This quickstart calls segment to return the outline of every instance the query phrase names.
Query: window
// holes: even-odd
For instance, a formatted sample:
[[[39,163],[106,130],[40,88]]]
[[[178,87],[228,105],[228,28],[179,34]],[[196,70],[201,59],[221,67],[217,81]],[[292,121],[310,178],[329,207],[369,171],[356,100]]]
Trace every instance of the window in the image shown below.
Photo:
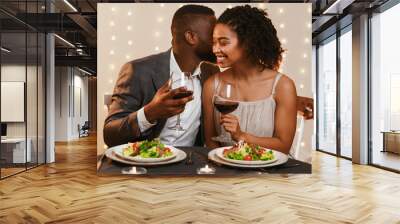
[[[351,25],[348,28],[344,30],[340,37],[340,151],[342,156],[350,158],[352,157],[352,38]]]
[[[336,81],[336,42],[335,35],[319,46],[318,51],[318,99],[317,105],[318,109],[318,113],[317,117],[318,121],[318,143],[317,148],[320,150],[332,153],[336,153]]]
[[[371,95],[370,99],[371,109],[370,113],[372,150],[371,157],[373,164],[397,170],[400,170],[400,136],[400,132],[394,132],[400,130],[400,64],[398,60],[399,56],[400,48],[398,41],[400,38],[400,34],[395,28],[400,20],[400,4],[399,4],[381,13],[375,14],[371,19],[371,61]]]

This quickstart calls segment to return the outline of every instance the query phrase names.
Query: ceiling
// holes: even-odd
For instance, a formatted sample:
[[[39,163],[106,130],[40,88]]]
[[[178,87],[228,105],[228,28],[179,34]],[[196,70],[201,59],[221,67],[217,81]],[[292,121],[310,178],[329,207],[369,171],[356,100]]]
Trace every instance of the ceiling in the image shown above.
[[[13,56],[17,58],[18,54],[23,55],[28,54],[28,58],[37,51],[36,35],[28,35],[27,41],[25,38],[25,27],[29,31],[50,32],[54,32],[61,38],[55,38],[56,52],[56,65],[78,66],[94,72],[95,74],[96,69],[97,45],[96,41],[97,17],[96,13],[97,3],[102,3],[111,2],[115,3],[138,2],[169,2],[158,0],[153,1],[105,0],[68,0],[69,5],[63,0],[47,0],[47,6],[45,0],[1,0],[0,5],[0,27],[2,31],[2,46],[13,49],[13,53],[7,56]],[[214,1],[198,1],[194,0],[193,2],[258,2],[281,3],[312,3],[312,21],[313,43],[326,36],[329,36],[331,32],[335,32],[336,28],[332,30],[338,20],[344,19],[346,15],[351,24],[351,17],[378,6],[388,0],[297,0],[239,1],[226,0]],[[62,38],[75,46],[74,47],[62,40]],[[26,51],[25,49],[25,42],[29,43]],[[39,50],[44,46],[39,45]],[[342,26],[346,25],[345,21]],[[48,13],[51,9],[52,13]]]

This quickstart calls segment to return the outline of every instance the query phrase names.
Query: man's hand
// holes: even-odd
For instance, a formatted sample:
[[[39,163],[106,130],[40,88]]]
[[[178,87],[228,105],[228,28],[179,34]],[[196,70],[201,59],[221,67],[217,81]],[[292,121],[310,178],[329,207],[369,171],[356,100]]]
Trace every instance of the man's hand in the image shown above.
[[[297,99],[297,107],[298,113],[304,116],[305,120],[313,119],[313,99],[311,98],[298,96]]]
[[[182,92],[186,92],[186,87],[181,87],[170,91],[170,81],[168,80],[156,93],[151,102],[144,106],[144,111],[146,118],[150,123],[154,123],[157,119],[168,118],[183,112],[185,107],[186,103],[193,100],[193,95],[186,97],[178,99],[174,99],[173,97]]]

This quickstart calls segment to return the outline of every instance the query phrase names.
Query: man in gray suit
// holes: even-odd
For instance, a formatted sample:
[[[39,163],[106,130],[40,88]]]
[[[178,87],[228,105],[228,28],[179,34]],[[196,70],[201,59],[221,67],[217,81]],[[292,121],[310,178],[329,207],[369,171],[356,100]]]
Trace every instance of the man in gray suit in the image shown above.
[[[135,60],[123,65],[116,83],[109,108],[109,113],[104,126],[104,140],[108,147],[131,142],[158,137],[164,143],[177,146],[190,146],[194,145],[197,137],[197,144],[201,145],[199,128],[201,123],[201,87],[206,78],[219,71],[218,67],[205,61],[214,61],[215,57],[212,53],[212,34],[216,19],[214,11],[208,7],[197,5],[185,5],[178,9],[173,16],[171,28],[172,36],[172,49],[162,53]],[[171,90],[168,82],[171,73],[176,74],[183,72],[190,72],[195,76],[194,81],[194,95],[179,99],[172,98],[177,94],[186,90],[182,88]],[[176,114],[181,114],[181,124],[186,131],[175,131],[168,128],[176,124]]]

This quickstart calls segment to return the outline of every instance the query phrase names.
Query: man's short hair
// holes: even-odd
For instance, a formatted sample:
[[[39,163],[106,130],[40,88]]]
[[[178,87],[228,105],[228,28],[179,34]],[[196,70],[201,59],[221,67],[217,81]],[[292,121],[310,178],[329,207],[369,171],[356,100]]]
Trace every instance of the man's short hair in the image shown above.
[[[197,15],[208,16],[215,16],[215,15],[214,11],[210,8],[205,6],[189,4],[190,5],[185,5],[179,8],[175,13],[172,19],[171,29],[174,30],[178,30],[187,29],[190,22],[194,19],[193,17]]]

